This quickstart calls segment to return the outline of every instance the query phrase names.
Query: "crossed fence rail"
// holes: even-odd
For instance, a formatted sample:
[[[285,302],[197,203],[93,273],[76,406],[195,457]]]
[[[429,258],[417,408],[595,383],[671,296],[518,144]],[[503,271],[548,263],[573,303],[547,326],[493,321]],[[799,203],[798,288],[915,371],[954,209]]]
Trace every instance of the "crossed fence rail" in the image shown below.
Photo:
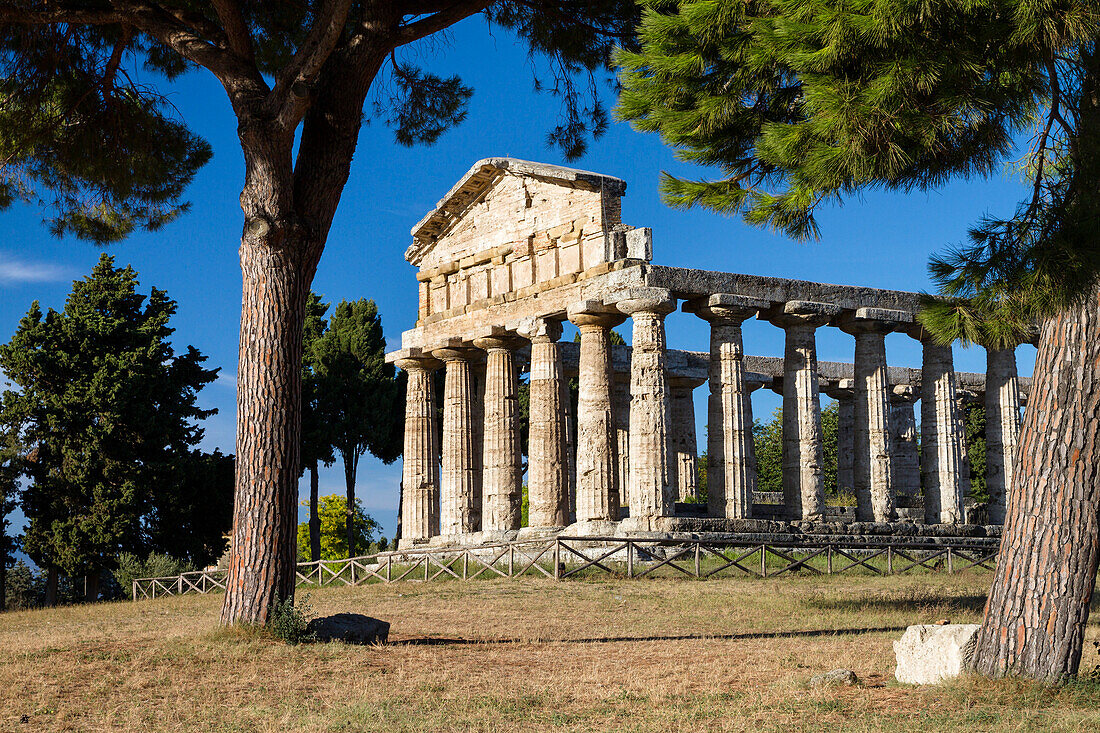
[[[796,573],[827,575],[866,570],[879,575],[896,575],[915,570],[952,573],[972,568],[992,569],[999,546],[998,538],[955,538],[930,541],[896,541],[892,539],[853,541],[803,540],[758,541],[751,539],[662,539],[611,537],[560,537],[515,541],[460,548],[427,548],[388,552],[352,558],[298,563],[296,571],[298,585],[359,585],[371,582],[430,581],[442,578],[472,580],[481,577],[519,578],[527,575],[562,580],[576,576],[602,573],[631,579],[652,576],[660,570],[702,580],[724,574],[742,574],[766,579]],[[226,590],[226,570],[203,570],[170,577],[134,579],[133,600],[169,595],[202,594]]]

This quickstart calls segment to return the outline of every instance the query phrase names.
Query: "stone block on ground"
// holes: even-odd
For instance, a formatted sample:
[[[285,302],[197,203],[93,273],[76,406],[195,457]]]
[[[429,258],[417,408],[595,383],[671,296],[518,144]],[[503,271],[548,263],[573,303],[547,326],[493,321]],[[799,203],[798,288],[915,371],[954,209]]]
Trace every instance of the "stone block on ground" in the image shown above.
[[[836,669],[829,672],[816,675],[812,677],[809,683],[811,688],[836,685],[853,686],[859,684],[859,679],[853,671],[846,669]]]
[[[959,675],[966,669],[973,652],[977,638],[978,624],[946,624],[942,625],[920,625],[910,626],[899,640],[893,643],[897,662],[895,677],[900,682],[910,684],[936,684]]]
[[[348,613],[340,613],[311,620],[307,627],[307,634],[312,634],[318,642],[340,641],[345,643],[362,645],[383,644],[387,642],[390,623],[360,614]]]

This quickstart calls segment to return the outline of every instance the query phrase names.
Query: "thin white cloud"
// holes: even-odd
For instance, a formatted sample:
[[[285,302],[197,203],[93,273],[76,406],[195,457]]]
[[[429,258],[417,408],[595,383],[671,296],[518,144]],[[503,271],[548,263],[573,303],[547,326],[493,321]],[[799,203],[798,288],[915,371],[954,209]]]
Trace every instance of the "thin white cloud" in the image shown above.
[[[0,283],[11,284],[58,282],[73,279],[73,274],[69,267],[53,263],[28,261],[20,259],[8,253],[0,252]]]
[[[237,385],[236,375],[231,372],[226,372],[224,367],[219,373],[214,383],[236,390]]]

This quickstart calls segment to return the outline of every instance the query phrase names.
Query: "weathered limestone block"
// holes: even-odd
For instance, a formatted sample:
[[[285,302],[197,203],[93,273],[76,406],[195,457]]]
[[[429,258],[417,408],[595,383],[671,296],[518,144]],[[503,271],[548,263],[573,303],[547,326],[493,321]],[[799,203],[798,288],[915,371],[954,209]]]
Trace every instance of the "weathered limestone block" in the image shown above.
[[[977,638],[978,624],[948,624],[944,625],[920,625],[910,626],[899,640],[893,643],[897,664],[895,675],[897,681],[908,684],[934,684],[956,677],[965,671],[973,653]]]
[[[761,313],[761,317],[785,329],[784,375],[783,382],[783,471],[784,503],[788,516],[809,520],[821,519],[825,510],[824,491],[823,456],[815,332],[817,328],[841,313],[841,308],[830,304],[804,301],[789,301]]]
[[[666,371],[666,350],[664,317],[675,309],[675,301],[667,290],[640,288],[627,291],[622,298],[615,297],[616,308],[632,317],[633,328],[631,367],[630,448],[631,461],[630,502],[630,517],[634,525],[648,518],[673,515],[677,497],[675,489],[670,483],[669,427],[672,419]]]
[[[475,408],[475,388],[471,358],[474,350],[450,343],[446,347],[434,349],[431,355],[445,363],[445,375],[441,478],[440,491],[440,534],[448,535],[480,531],[481,498],[478,472],[477,412]]]
[[[402,523],[402,541],[412,542],[429,538],[439,533],[440,474],[433,372],[440,364],[435,360],[418,353],[394,361],[396,365],[408,374],[403,450],[401,519]]]
[[[889,428],[889,388],[885,347],[885,335],[904,323],[913,321],[910,313],[874,308],[861,308],[841,319],[840,328],[855,337],[854,373],[855,377],[853,480],[857,503],[857,518],[861,521],[890,522],[896,515],[896,499],[891,466],[892,443]]]
[[[671,420],[669,441],[671,458],[670,467],[670,483],[675,487],[678,501],[686,501],[696,498],[698,482],[697,445],[693,391],[703,381],[670,376],[668,380],[670,395]]]
[[[963,501],[970,488],[963,416],[958,403],[957,387],[951,347],[938,344],[918,327],[909,333],[922,341],[921,424],[921,466],[925,508],[925,521],[930,524],[964,522]]]
[[[576,518],[577,522],[594,521],[614,521],[618,519],[619,509],[617,448],[611,397],[611,360],[609,330],[624,320],[622,315],[608,310],[600,301],[584,301],[570,306],[567,318],[579,328],[581,338],[577,416]]]
[[[521,462],[518,417],[518,383],[513,351],[516,346],[515,338],[496,327],[498,333],[475,339],[474,345],[487,352],[487,356],[483,410],[482,455],[482,532],[500,532],[519,529],[521,518]]]
[[[751,390],[746,385],[741,324],[769,305],[767,301],[723,292],[703,300],[685,303],[684,310],[694,313],[711,323],[709,375],[707,468],[708,490],[708,513],[714,517],[751,518],[753,493],[756,487],[757,471],[752,432]]]
[[[987,490],[989,494],[989,521],[993,524],[1004,524],[1007,494],[1012,488],[1015,471],[1015,453],[1019,438],[1021,419],[1020,414],[1021,402],[1018,381],[1015,353],[1014,349],[987,349],[987,378],[985,398],[986,422],[986,468]]]
[[[528,523],[530,527],[561,527],[569,523],[569,462],[567,436],[567,393],[558,342],[562,329],[560,322],[539,319],[525,335],[531,340],[528,494],[529,498],[529,514]]]

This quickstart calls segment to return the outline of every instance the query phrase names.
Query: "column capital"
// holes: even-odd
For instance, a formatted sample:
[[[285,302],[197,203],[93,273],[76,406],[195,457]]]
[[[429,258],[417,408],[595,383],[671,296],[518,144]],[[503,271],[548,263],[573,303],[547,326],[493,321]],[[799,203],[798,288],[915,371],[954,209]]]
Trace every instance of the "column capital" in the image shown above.
[[[865,307],[842,313],[836,321],[836,325],[843,331],[853,335],[867,333],[884,334],[889,333],[913,322],[913,314],[903,311],[869,307]]]
[[[518,335],[500,326],[491,326],[474,333],[472,342],[476,348],[486,351],[501,350],[512,351],[520,345]]]
[[[944,344],[923,326],[919,321],[914,318],[911,322],[901,325],[897,330],[907,335],[925,345],[938,346],[950,348],[951,344]]]
[[[544,318],[534,318],[517,325],[516,332],[521,336],[534,343],[549,343],[556,342],[561,338],[563,327],[561,321]]]
[[[679,389],[688,389],[693,390],[698,387],[707,382],[707,378],[699,378],[680,375],[667,374],[667,382],[670,388]]]
[[[775,304],[758,314],[759,319],[768,321],[779,327],[786,329],[799,326],[816,328],[825,325],[844,311],[841,307],[832,304],[810,301],[794,300]]]
[[[648,313],[663,316],[676,310],[676,299],[672,297],[671,291],[661,288],[641,287],[643,288],[631,288],[617,292],[605,299],[605,303],[612,305],[622,313],[633,316],[639,313]]]
[[[443,340],[432,345],[425,350],[430,353],[432,357],[444,362],[455,361],[468,360],[476,355],[476,350],[467,342],[461,339],[452,337]]]
[[[682,307],[683,312],[692,313],[705,320],[715,323],[727,323],[731,325],[739,325],[745,320],[770,307],[770,301],[760,299],[749,296],[727,293],[718,293],[705,297],[685,301]]]
[[[405,371],[420,369],[427,371],[435,370],[441,366],[441,362],[418,347],[391,352],[385,355],[385,361]]]
[[[620,324],[625,320],[625,316],[613,308],[608,306],[601,300],[584,300],[571,303],[567,309],[567,317],[569,321],[578,327],[588,327],[611,328]]]
[[[915,403],[920,397],[919,389],[913,385],[893,385],[889,396],[891,405],[911,404]]]
[[[820,389],[829,397],[837,401],[854,400],[854,379],[844,378],[840,379],[820,380]]]

